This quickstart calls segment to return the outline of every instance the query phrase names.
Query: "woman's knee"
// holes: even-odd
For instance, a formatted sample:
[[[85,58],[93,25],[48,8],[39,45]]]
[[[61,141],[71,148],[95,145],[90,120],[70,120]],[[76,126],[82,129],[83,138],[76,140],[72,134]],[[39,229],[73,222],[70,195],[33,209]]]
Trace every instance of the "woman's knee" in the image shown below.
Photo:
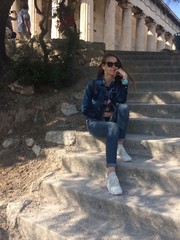
[[[109,133],[110,135],[114,135],[118,136],[119,134],[119,129],[117,123],[113,122],[110,122],[109,129]]]
[[[117,104],[117,106],[115,107],[117,107],[119,112],[125,112],[129,113],[129,108],[128,104],[119,104],[121,103]]]

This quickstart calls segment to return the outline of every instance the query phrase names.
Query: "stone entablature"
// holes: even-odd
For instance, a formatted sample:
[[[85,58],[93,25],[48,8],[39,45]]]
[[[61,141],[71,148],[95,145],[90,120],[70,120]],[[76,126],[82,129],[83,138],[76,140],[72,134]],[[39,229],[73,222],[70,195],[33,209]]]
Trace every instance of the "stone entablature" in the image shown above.
[[[141,9],[146,16],[150,16],[156,23],[160,25],[169,32],[173,35],[177,32],[180,31],[180,21],[173,13],[168,7],[166,4],[161,1],[155,0],[157,1],[147,0],[131,0],[127,2],[131,2],[134,6],[136,6]]]
[[[157,0],[82,0],[78,0],[75,12],[75,19],[77,27],[80,32],[80,38],[86,41],[93,42],[104,42],[107,50],[145,51],[159,51],[165,48],[170,49],[175,49],[174,42],[174,34],[180,31],[180,21],[163,1]],[[29,0],[28,3],[31,17],[32,29],[32,35],[39,33],[38,23],[40,19],[40,16],[36,14],[34,7],[34,0]],[[56,27],[57,23],[56,24],[57,19],[52,18],[52,26],[47,37],[55,38],[59,38],[59,33]],[[21,0],[15,0],[14,6],[18,13],[20,9],[20,4]],[[43,7],[42,0],[38,0],[39,7]],[[54,6],[55,0],[54,0],[52,8],[56,7]]]

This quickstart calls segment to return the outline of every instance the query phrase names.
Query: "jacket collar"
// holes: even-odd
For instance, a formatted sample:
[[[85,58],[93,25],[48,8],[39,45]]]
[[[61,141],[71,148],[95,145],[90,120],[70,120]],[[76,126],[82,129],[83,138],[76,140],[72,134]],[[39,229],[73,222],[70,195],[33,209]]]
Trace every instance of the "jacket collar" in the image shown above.
[[[105,87],[105,81],[104,76],[102,76],[98,78],[97,77],[97,81],[96,79],[97,84]],[[115,82],[114,81],[107,87],[109,87],[113,86]]]

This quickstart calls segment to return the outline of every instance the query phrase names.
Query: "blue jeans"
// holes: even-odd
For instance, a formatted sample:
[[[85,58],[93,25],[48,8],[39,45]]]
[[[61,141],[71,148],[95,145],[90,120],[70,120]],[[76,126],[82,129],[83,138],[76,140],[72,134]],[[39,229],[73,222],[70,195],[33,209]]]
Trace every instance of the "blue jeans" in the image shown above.
[[[128,124],[129,118],[129,108],[127,104],[117,104],[114,112],[109,121],[104,121],[88,120],[87,123],[87,128],[90,134],[99,139],[103,139],[102,138],[106,140],[106,166],[109,167],[115,167],[117,164],[117,151],[118,141],[121,140],[125,139],[126,132]]]

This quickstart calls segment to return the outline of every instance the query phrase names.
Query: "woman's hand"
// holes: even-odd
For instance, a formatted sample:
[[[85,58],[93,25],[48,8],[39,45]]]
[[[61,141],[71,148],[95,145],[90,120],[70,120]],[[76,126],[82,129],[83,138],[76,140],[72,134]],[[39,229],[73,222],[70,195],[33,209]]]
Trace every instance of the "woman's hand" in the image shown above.
[[[127,73],[121,68],[120,68],[115,72],[115,76],[119,75],[122,76],[123,79],[127,79]]]

